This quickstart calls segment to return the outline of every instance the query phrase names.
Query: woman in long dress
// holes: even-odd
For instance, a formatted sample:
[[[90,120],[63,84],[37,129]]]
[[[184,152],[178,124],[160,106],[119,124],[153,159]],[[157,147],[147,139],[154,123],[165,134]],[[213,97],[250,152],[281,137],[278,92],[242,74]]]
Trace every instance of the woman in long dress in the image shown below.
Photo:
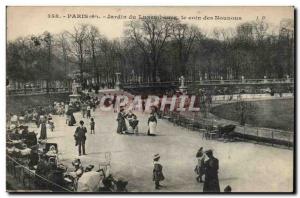
[[[73,109],[72,105],[69,105],[68,112],[67,110],[68,122],[68,126],[74,126],[72,125],[76,124],[76,122],[75,118],[73,114],[74,109]]]
[[[117,121],[118,122],[117,133],[122,134],[127,131],[127,129],[125,119],[126,114],[124,113],[124,109],[122,108],[118,114]]]
[[[204,164],[205,156],[203,151],[203,147],[201,147],[198,151],[196,155],[197,160],[197,164],[195,168],[195,172],[197,175],[196,180],[201,183],[203,183],[203,179],[202,178],[204,174]]]
[[[44,140],[47,139],[47,132],[46,121],[44,120],[42,120],[41,123],[40,127],[41,125],[40,137],[38,138]]]
[[[148,135],[151,136],[155,136],[156,134],[157,121],[156,117],[154,113],[151,113],[149,118],[148,119],[148,127],[149,127],[148,131]]]

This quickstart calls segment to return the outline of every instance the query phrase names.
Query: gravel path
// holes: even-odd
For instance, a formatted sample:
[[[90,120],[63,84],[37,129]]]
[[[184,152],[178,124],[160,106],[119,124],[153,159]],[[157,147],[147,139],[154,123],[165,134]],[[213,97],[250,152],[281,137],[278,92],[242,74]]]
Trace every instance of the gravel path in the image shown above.
[[[215,157],[219,159],[220,166],[219,175],[221,191],[227,185],[231,185],[234,192],[289,192],[293,190],[293,151],[250,143],[240,142],[226,143],[213,140],[202,140],[202,136],[197,132],[191,131],[174,125],[165,120],[158,120],[158,128],[159,134],[155,137],[146,136],[147,127],[146,124],[148,114],[136,113],[140,121],[139,126],[140,135],[118,135],[116,132],[116,118],[117,114],[112,112],[103,112],[98,109],[91,115],[95,117],[96,127],[96,134],[87,134],[86,150],[88,155],[80,157],[84,165],[93,164],[97,166],[99,162],[104,160],[104,152],[111,152],[112,156],[111,163],[111,171],[115,176],[124,178],[129,181],[128,190],[135,192],[156,192],[152,179],[152,156],[158,152],[161,156],[161,161],[166,179],[163,183],[164,187],[159,191],[172,192],[202,192],[203,185],[196,182],[194,170],[196,163],[195,155],[198,149],[202,146],[206,149],[210,148],[214,150]],[[48,142],[54,142],[58,143],[59,152],[61,153],[61,162],[71,167],[71,161],[78,156],[73,137],[76,126],[72,127],[67,126],[63,117],[53,116],[56,127],[54,132],[48,132]],[[80,113],[74,114],[78,123],[81,117]],[[83,119],[88,127],[88,120]]]

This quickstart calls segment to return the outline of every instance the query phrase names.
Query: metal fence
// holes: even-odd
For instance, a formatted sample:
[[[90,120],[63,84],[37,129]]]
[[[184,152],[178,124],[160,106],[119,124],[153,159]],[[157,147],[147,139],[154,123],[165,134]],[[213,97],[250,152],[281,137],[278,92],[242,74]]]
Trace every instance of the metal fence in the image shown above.
[[[225,121],[218,121],[211,118],[201,118],[195,113],[189,116],[187,115],[183,115],[178,112],[164,112],[161,117],[165,118],[174,124],[178,125],[197,131],[202,132],[204,128],[206,131],[217,130],[221,126],[232,124],[235,125],[234,136],[241,139],[254,141],[256,142],[267,143],[273,146],[278,145],[284,146],[291,149],[294,145],[294,132],[274,129],[267,128],[255,127],[248,125],[243,126],[233,122],[229,123]]]
[[[7,91],[7,95],[35,95],[49,93],[66,93],[71,91],[70,88],[66,87],[62,88],[35,88],[17,89],[8,89]]]

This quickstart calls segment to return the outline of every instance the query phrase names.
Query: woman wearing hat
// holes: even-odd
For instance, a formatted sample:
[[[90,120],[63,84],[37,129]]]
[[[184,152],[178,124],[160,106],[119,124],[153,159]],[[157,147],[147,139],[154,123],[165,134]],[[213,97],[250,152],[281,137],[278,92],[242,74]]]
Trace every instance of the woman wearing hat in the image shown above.
[[[44,117],[41,117],[41,121],[40,128],[41,128],[40,135],[39,139],[43,140],[47,139],[47,132],[46,121]]]
[[[150,117],[148,119],[148,124],[149,128],[148,131],[148,135],[153,136],[157,135],[156,134],[156,132],[157,120],[155,115],[153,111],[150,115]]]
[[[75,109],[74,110],[75,106],[74,108],[73,106],[70,102],[70,105],[69,105],[67,113],[66,113],[68,117],[68,126],[74,126],[72,125],[76,124],[76,122],[75,118],[73,114]]]
[[[208,158],[208,160],[204,162],[205,179],[203,188],[203,192],[220,192],[220,189],[218,175],[219,163],[218,159],[213,156],[213,151],[211,150],[207,150],[205,153]]]
[[[118,121],[117,133],[121,134],[127,131],[127,129],[125,119],[126,115],[124,111],[124,108],[121,108],[119,114],[118,112],[117,123]]]
[[[76,160],[72,161],[72,165],[74,166],[74,171],[70,172],[70,175],[75,178],[77,178],[81,177],[84,172],[84,169],[81,163],[80,159],[74,159]]]
[[[160,158],[160,156],[161,155],[158,154],[154,155],[154,159],[152,160],[154,160],[153,164],[154,162],[153,176],[153,180],[155,183],[155,189],[160,189],[158,188],[162,187],[159,183],[159,182],[164,180],[165,179],[163,174],[162,169],[163,168],[162,165],[158,162]]]
[[[195,171],[197,175],[196,180],[201,183],[203,183],[202,177],[204,174],[204,162],[205,156],[203,151],[203,147],[201,147],[198,151],[196,155],[197,160],[197,164],[195,168]]]

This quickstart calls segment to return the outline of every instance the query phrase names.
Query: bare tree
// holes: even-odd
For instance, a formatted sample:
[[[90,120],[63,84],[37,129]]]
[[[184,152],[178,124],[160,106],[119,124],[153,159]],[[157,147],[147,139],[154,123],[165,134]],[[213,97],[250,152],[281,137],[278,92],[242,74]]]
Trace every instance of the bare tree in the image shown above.
[[[87,31],[88,31],[87,27],[89,26],[85,24],[83,24],[78,27],[74,27],[74,33],[68,32],[72,39],[72,41],[74,49],[74,53],[78,61],[79,68],[80,72],[80,80],[82,84],[84,81],[83,77],[84,69],[84,65],[86,53],[86,43],[88,36]]]
[[[196,40],[200,41],[203,36],[200,32],[198,28],[195,26],[188,26],[187,24],[183,24],[178,21],[172,26],[172,35],[175,39],[177,46],[178,52],[178,56],[180,67],[180,75],[186,75],[187,71],[186,63],[188,62],[191,52],[192,49]]]
[[[126,32],[128,37],[132,39],[143,52],[146,58],[147,63],[151,69],[152,77],[151,75],[153,81],[157,81],[159,78],[159,72],[158,68],[160,63],[161,57],[163,51],[168,38],[171,36],[171,32],[173,24],[173,21],[168,19],[162,19],[155,18],[151,19],[145,19],[141,21],[131,21],[127,26],[127,30]]]
[[[87,36],[89,41],[89,45],[91,54],[93,69],[94,76],[98,85],[100,84],[99,68],[97,65],[97,46],[99,49],[99,45],[101,41],[101,39],[99,31],[97,27],[91,25],[87,27],[89,28],[88,29]]]

